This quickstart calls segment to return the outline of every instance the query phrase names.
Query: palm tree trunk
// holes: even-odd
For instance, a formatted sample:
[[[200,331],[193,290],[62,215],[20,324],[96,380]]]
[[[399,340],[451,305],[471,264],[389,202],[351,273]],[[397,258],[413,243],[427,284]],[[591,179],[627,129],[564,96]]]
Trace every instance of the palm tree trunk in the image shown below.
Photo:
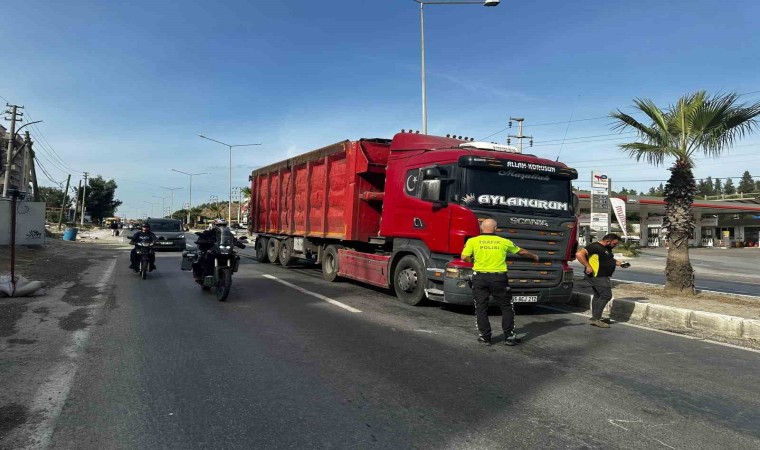
[[[669,248],[665,270],[666,280],[665,290],[674,293],[694,295],[695,291],[694,271],[690,263],[688,248],[688,240],[695,226],[692,208],[696,188],[690,161],[678,160],[670,170],[671,176],[665,187],[665,217],[662,224],[667,230],[667,236]]]

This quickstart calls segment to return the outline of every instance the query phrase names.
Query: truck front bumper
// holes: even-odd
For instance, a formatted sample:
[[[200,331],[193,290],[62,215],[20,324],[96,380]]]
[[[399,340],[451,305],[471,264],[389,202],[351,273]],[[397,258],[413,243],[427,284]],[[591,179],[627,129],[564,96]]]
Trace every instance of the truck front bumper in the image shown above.
[[[512,287],[513,303],[518,304],[531,304],[536,303],[540,304],[551,303],[567,303],[570,299],[573,291],[572,270],[569,275],[562,278],[569,281],[562,281],[559,285],[541,290],[537,289],[521,289],[513,285]],[[473,304],[473,294],[468,275],[457,278],[445,278],[443,285],[443,296],[439,299],[435,299],[446,303],[468,305]]]

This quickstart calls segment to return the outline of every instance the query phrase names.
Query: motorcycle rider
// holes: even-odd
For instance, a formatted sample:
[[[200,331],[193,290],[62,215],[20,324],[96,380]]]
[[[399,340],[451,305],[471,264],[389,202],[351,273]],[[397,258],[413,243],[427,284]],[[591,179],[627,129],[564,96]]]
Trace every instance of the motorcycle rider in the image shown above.
[[[200,253],[200,257],[197,262],[193,264],[193,274],[196,282],[202,283],[203,275],[212,273],[213,267],[213,258],[209,257],[208,252],[215,246],[217,233],[219,228],[223,228],[227,226],[227,222],[223,219],[215,219],[212,223],[205,231],[197,233],[198,237],[196,244]]]
[[[149,223],[143,223],[140,231],[138,231],[131,237],[130,244],[135,244],[138,242],[157,242],[157,236],[151,232]],[[130,257],[130,269],[136,272],[139,271],[139,264],[136,247],[131,250]],[[150,263],[149,271],[156,270],[155,261],[155,253],[151,252],[149,256],[149,265]]]

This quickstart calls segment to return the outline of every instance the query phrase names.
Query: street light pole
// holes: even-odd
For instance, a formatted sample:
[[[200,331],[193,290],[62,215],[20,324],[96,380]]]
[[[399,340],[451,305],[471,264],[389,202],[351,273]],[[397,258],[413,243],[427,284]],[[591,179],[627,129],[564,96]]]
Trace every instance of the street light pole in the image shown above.
[[[169,197],[151,196],[155,198],[160,198],[162,201],[162,208],[161,210],[162,214],[162,218],[165,217],[165,199]]]
[[[147,203],[151,205],[151,217],[155,216],[154,215],[153,210],[153,205],[156,203],[152,202],[144,201],[142,202]]]
[[[501,0],[468,1],[436,1],[414,0],[416,2],[420,5],[420,19],[421,41],[421,73],[422,95],[422,110],[423,134],[427,134],[427,110],[426,87],[425,53],[424,28],[424,5],[429,5],[440,4],[444,5],[449,4],[477,4],[490,7],[497,6]]]
[[[170,213],[170,217],[173,218],[173,208],[174,196],[174,192],[175,190],[184,189],[180,187],[176,188],[174,188],[160,187],[163,189],[170,190],[171,192],[171,204],[170,209],[171,207]]]
[[[189,192],[189,206],[188,210],[192,208],[192,177],[198,175],[211,174],[207,172],[199,173],[189,173],[175,169],[170,169],[173,171],[187,175],[190,177]]]
[[[228,212],[228,224],[231,223],[232,197],[232,148],[237,147],[250,146],[261,145],[260,143],[246,144],[228,144],[205,136],[201,134],[198,134],[199,137],[209,140],[228,147],[229,149],[229,178],[228,193],[229,197]]]

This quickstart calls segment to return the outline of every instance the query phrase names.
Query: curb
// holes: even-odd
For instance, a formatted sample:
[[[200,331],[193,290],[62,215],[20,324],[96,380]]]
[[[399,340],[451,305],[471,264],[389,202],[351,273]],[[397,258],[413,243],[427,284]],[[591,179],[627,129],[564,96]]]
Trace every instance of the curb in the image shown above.
[[[605,309],[613,319],[622,322],[632,321],[681,329],[687,329],[729,338],[750,339],[760,341],[760,320],[749,319],[721,314],[686,309],[648,303],[644,301],[639,301],[613,298]],[[590,309],[592,294],[573,293],[569,304],[575,306],[586,309]]]

